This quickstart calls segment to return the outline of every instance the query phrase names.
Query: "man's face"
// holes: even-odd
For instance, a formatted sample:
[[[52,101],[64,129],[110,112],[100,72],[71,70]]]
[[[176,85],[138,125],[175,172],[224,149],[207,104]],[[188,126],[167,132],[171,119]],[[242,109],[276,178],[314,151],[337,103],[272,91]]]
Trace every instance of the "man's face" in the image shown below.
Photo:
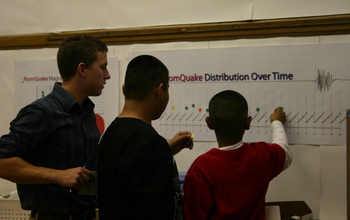
[[[110,75],[107,68],[107,52],[97,52],[97,58],[95,62],[90,66],[89,67],[84,69],[86,76],[87,84],[86,91],[88,96],[97,96],[101,95],[105,84],[107,79],[110,79]]]

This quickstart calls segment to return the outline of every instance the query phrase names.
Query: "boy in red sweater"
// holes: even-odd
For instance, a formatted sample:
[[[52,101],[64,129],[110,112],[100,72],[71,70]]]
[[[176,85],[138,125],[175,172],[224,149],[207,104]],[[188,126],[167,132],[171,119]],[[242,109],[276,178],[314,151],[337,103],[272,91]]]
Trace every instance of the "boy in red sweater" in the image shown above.
[[[268,187],[270,181],[291,165],[292,158],[283,124],[285,123],[286,117],[281,107],[278,107],[270,117],[272,129],[272,145],[265,142],[247,143],[243,143],[242,139],[245,131],[249,129],[252,117],[248,115],[248,106],[246,100],[242,95],[235,91],[227,90],[217,94],[210,100],[209,107],[209,115],[206,119],[207,124],[210,129],[214,130],[218,143],[219,148],[215,148],[200,156],[193,162],[186,176],[184,184],[184,214],[186,220],[199,220],[203,219],[220,220],[232,219],[247,220],[265,220],[265,197]]]

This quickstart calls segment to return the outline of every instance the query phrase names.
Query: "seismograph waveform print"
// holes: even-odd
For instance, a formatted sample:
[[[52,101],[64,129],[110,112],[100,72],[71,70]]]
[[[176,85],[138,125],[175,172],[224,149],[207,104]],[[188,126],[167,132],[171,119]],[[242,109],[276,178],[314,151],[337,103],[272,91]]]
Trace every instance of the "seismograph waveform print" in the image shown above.
[[[324,91],[328,91],[331,87],[332,84],[335,80],[332,75],[331,75],[329,71],[326,73],[327,72],[323,69],[318,69],[318,74],[316,79],[317,87],[320,92]]]

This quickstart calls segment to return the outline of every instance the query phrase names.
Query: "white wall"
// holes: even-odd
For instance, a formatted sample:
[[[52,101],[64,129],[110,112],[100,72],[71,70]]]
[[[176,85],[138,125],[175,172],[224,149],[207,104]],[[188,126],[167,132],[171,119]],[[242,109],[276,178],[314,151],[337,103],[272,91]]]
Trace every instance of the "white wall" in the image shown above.
[[[350,13],[350,2],[347,0],[310,0],[306,1],[300,0],[219,0],[215,1],[211,0],[176,0],[178,1],[164,0],[132,1],[122,0],[62,0],[58,1],[54,0],[39,1],[35,0],[2,0],[0,10],[0,35],[49,32],[57,32],[61,31],[95,29],[150,26],[161,25],[198,23],[264,19],[313,16]]]
[[[52,0],[42,1],[40,5],[34,0],[15,0],[11,1],[2,1],[0,9],[0,35],[63,31],[108,28],[133,27],[160,25],[244,20],[338,14],[350,12],[350,2],[345,0],[324,1],[303,1],[257,0],[253,1],[239,0],[231,0],[211,1],[207,0],[179,1],[151,0],[146,4],[139,5],[134,1],[108,0],[94,1],[67,0],[57,1]],[[290,168],[272,181],[267,197],[267,201],[294,200],[305,200],[314,212],[314,218],[338,220],[346,219],[346,167],[345,146],[299,146],[292,146],[295,160]],[[324,36],[289,38],[278,38],[247,40],[196,42],[186,42],[142,45],[110,46],[108,55],[118,57],[120,64],[120,85],[122,84],[128,59],[128,52],[135,51],[166,50],[216,48],[256,46],[313,44],[350,42],[350,34],[340,36]],[[14,60],[55,59],[57,49],[38,49],[29,50],[0,51],[0,102],[2,107],[0,117],[0,135],[7,133],[10,121],[15,117],[15,85]],[[179,171],[186,171],[197,156],[216,146],[216,143],[202,142],[196,142],[193,151],[184,150],[176,156]],[[0,194],[15,190],[15,184],[0,178]],[[120,96],[120,109],[123,105],[123,98]]]

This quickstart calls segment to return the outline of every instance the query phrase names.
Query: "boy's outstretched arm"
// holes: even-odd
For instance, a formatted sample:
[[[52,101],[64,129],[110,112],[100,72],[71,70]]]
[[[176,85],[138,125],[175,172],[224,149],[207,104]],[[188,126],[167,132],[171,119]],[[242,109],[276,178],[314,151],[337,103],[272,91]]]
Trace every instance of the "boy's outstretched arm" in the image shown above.
[[[280,146],[284,149],[286,158],[285,161],[284,170],[288,168],[292,162],[293,157],[291,151],[289,147],[287,136],[284,128],[284,124],[286,121],[286,117],[285,113],[282,108],[283,107],[277,107],[274,112],[270,115],[271,126],[272,130],[272,143],[278,144]]]

